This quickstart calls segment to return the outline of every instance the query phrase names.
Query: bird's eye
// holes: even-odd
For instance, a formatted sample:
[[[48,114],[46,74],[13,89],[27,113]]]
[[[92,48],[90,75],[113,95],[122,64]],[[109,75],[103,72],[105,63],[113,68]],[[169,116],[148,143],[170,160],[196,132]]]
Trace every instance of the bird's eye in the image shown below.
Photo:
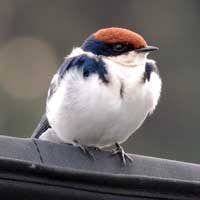
[[[121,52],[125,50],[126,49],[126,45],[121,43],[117,43],[113,45],[113,50],[116,52]]]

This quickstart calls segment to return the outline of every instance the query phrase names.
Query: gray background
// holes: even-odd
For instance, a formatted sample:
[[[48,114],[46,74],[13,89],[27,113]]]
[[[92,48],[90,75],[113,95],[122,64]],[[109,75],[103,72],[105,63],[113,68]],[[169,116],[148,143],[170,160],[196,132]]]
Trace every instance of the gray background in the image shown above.
[[[71,51],[72,47],[80,45],[86,37],[100,28],[114,26],[129,28],[143,35],[150,45],[160,46],[160,51],[150,56],[157,61],[163,81],[163,88],[161,100],[154,114],[146,120],[142,127],[123,145],[128,152],[178,160],[200,163],[200,121],[200,115],[199,111],[200,99],[199,79],[200,73],[200,11],[200,1],[196,0],[128,0],[124,1],[118,0],[68,0],[49,1],[17,0],[0,0],[0,134],[21,137],[29,137],[37,124],[44,109],[47,90],[52,76],[62,62],[64,57]]]

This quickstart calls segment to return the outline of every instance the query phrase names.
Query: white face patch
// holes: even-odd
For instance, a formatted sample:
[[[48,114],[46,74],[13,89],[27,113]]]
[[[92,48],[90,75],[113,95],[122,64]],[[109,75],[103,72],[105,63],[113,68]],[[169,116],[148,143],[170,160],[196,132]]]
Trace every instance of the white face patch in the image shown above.
[[[128,52],[118,56],[113,56],[107,57],[107,59],[112,60],[114,62],[118,63],[122,65],[133,66],[144,65],[146,63],[146,59],[148,54],[147,52],[142,53],[138,53],[134,51],[129,51],[131,52]]]

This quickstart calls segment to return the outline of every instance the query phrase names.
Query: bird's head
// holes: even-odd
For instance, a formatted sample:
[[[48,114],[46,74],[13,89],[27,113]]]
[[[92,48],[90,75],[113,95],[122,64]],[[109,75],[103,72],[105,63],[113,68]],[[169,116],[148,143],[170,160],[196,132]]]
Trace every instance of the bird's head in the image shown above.
[[[146,59],[147,54],[152,51],[158,50],[158,48],[153,46],[148,46],[146,42],[142,36],[138,34],[127,29],[121,28],[111,27],[113,28],[107,28],[101,29],[96,32],[90,36],[86,39],[82,46],[82,49],[87,52],[90,52],[96,55],[99,55],[107,57],[115,61],[123,64],[136,63],[136,64],[141,62],[142,60]]]

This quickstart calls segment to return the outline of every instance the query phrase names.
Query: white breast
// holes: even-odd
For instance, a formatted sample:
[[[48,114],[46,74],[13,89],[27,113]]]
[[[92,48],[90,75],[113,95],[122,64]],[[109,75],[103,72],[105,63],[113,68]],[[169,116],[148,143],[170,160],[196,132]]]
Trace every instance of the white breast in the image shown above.
[[[148,113],[152,112],[157,104],[160,95],[161,85],[161,81],[159,77],[156,73],[152,73],[150,82],[143,82],[142,78],[144,71],[144,65],[133,67],[123,67],[118,64],[113,64],[111,60],[104,60],[108,66],[107,68],[109,75],[110,83],[106,84],[100,81],[97,75],[93,75],[84,80],[79,70],[70,70],[65,76],[59,88],[47,104],[47,116],[50,124],[60,138],[65,142],[72,143],[76,140],[83,144],[90,146],[104,147],[112,145],[117,142],[121,143],[124,141],[142,124]],[[123,96],[120,94],[120,90],[123,83]]]

